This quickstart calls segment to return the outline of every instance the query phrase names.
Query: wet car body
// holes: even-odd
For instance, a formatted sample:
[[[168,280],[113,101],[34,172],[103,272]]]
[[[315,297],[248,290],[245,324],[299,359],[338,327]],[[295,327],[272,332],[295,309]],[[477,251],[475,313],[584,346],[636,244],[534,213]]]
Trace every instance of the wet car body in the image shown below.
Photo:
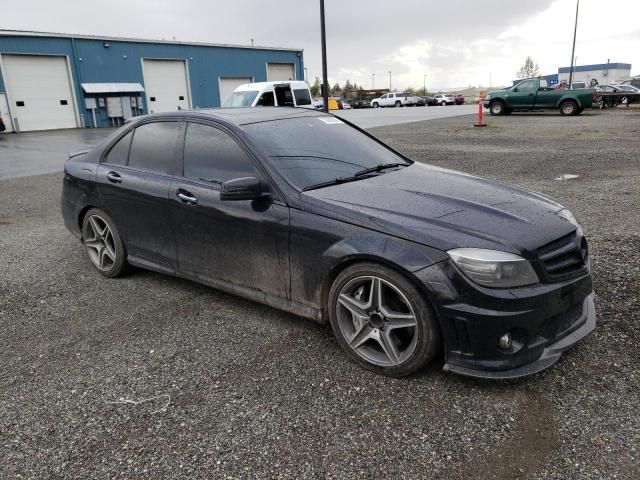
[[[534,373],[554,364],[563,351],[596,328],[587,243],[579,226],[559,214],[566,209],[547,197],[505,184],[410,161],[407,166],[352,182],[305,190],[293,187],[265,154],[252,132],[253,126],[281,121],[324,122],[336,128],[357,128],[328,114],[294,109],[248,109],[225,111],[180,112],[150,116],[126,126],[93,150],[73,156],[66,164],[62,203],[65,226],[80,237],[83,214],[91,207],[103,208],[120,228],[131,265],[187,278],[322,322],[328,321],[327,300],[332,281],[347,266],[359,261],[378,262],[402,274],[419,289],[437,314],[445,361],[444,370],[481,378],[512,378]],[[242,202],[223,202],[219,186],[181,178],[179,167],[164,176],[117,167],[121,182],[114,186],[107,177],[115,168],[100,161],[104,153],[131,129],[153,121],[200,122],[222,128],[241,142],[256,162],[259,174],[271,193],[262,199]],[[496,250],[516,254],[530,262],[540,282],[515,288],[489,288],[472,282],[454,263],[446,252],[461,247]],[[173,193],[187,191],[199,200],[188,206]],[[507,348],[500,348],[497,340],[508,331],[514,338]]]

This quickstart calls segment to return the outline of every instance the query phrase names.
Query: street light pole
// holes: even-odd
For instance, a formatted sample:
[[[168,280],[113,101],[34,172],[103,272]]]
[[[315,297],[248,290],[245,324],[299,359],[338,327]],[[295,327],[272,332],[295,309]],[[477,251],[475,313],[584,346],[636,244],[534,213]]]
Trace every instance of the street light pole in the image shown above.
[[[372,90],[375,89],[375,73],[372,73]]]
[[[325,22],[325,13],[324,0],[320,0],[320,9],[321,31],[321,39],[322,61],[323,89],[323,101],[324,111],[328,113],[328,77],[327,68],[326,45]]]
[[[577,0],[576,9],[575,21],[573,41],[571,59],[571,64],[569,78],[569,89],[572,89],[573,77],[575,54],[575,49],[577,30],[578,17],[579,5],[579,0]]]
[[[389,69],[388,74],[389,72],[389,91],[393,90],[392,89],[392,83],[391,79],[392,77],[392,73]]]

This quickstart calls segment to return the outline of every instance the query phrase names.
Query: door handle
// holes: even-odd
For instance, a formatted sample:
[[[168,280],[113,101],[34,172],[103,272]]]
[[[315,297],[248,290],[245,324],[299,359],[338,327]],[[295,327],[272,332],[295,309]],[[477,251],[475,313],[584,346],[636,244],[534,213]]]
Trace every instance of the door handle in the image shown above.
[[[198,201],[196,197],[194,196],[189,192],[185,190],[179,189],[176,193],[177,197],[184,203],[193,205],[197,204]]]
[[[113,171],[109,171],[106,176],[109,181],[113,183],[120,183],[122,182],[122,178],[121,177],[117,172]]]

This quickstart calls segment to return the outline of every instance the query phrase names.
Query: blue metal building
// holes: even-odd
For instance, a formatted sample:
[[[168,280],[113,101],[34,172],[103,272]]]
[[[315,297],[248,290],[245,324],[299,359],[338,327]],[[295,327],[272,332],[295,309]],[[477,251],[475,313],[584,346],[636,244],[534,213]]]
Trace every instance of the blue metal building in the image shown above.
[[[218,107],[239,84],[255,81],[304,79],[303,50],[294,49],[117,38],[32,32],[0,31],[0,114],[9,128],[18,131],[118,125],[131,116],[164,111]]]

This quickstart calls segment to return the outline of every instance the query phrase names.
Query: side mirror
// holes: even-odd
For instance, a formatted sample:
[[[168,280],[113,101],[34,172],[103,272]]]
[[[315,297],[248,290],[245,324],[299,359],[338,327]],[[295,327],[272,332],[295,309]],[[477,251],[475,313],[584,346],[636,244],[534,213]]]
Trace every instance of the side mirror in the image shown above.
[[[259,179],[255,177],[243,177],[229,180],[222,183],[220,195],[220,199],[224,201],[255,200],[269,195],[268,192],[263,191],[263,187]]]

